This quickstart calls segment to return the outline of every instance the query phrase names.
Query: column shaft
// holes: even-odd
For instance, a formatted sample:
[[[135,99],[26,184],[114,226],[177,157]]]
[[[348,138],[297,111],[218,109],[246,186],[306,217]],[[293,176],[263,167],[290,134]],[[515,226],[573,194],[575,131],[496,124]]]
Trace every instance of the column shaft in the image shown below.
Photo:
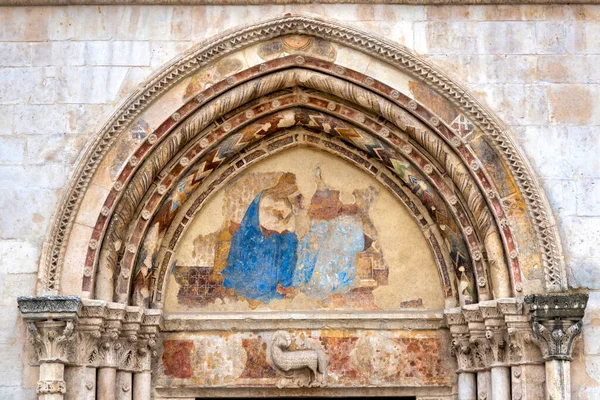
[[[476,374],[471,372],[462,372],[458,374],[458,400],[477,400],[476,378]]]
[[[491,400],[511,400],[511,387],[510,368],[506,366],[495,366],[491,368],[491,384],[492,382]]]
[[[133,374],[133,400],[151,400],[151,371],[144,371],[142,372],[137,372]]]
[[[87,366],[67,366],[65,372],[65,378],[67,390],[64,396],[65,400],[95,400],[96,386],[96,368]]]
[[[116,400],[132,400],[132,373],[127,371],[117,371],[117,387],[116,389],[117,393]]]
[[[42,362],[40,366],[38,386],[38,400],[63,400],[64,398],[65,387],[64,376],[64,364],[56,362]]]
[[[564,360],[547,360],[545,364],[546,374],[546,400],[571,400],[570,385],[570,361]]]
[[[491,399],[492,387],[492,380],[490,371],[478,371],[477,374],[477,399]]]
[[[102,367],[98,369],[97,382],[97,400],[116,400],[116,368],[110,367]]]

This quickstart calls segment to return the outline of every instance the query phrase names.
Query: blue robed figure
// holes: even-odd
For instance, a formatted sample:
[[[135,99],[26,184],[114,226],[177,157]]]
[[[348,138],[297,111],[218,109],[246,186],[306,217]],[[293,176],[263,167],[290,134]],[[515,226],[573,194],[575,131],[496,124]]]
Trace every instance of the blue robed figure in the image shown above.
[[[297,258],[298,240],[296,234],[289,228],[293,226],[291,219],[293,218],[292,207],[288,197],[297,190],[294,174],[283,174],[276,186],[258,194],[248,208],[238,230],[232,238],[228,259],[228,266],[221,272],[224,277],[223,287],[234,289],[236,293],[248,299],[257,300],[267,303],[272,300],[283,298],[285,289],[291,287]]]

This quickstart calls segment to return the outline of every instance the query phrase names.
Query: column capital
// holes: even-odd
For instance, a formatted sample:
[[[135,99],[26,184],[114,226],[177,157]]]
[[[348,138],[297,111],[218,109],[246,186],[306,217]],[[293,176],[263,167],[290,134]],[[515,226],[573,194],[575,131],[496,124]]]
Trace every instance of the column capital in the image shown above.
[[[507,365],[507,359],[506,354],[508,338],[507,327],[505,320],[497,301],[495,300],[479,302],[480,310],[484,319],[485,329],[485,334],[490,346],[492,359],[491,362],[491,366],[503,366]]]
[[[588,298],[588,294],[544,294],[542,295],[529,295],[525,297],[525,302],[531,314],[533,335],[535,341],[541,349],[544,359],[549,360],[571,360],[574,341],[580,336],[582,329],[582,322]]]
[[[51,362],[66,363],[69,356],[69,346],[73,338],[74,329],[78,319],[78,313],[81,308],[81,298],[74,296],[26,296],[17,299],[19,309],[30,333],[30,340],[36,351],[39,362]]]
[[[460,308],[451,308],[444,311],[445,318],[452,337],[451,350],[452,357],[456,357],[458,365],[458,372],[474,372],[474,367],[473,356],[471,351],[471,347],[469,329],[467,322]]]
[[[152,361],[157,354],[156,350],[157,346],[156,338],[159,332],[162,321],[162,310],[154,309],[145,309],[140,328],[139,334],[139,338],[137,345],[137,360],[136,371],[147,371],[151,370]]]

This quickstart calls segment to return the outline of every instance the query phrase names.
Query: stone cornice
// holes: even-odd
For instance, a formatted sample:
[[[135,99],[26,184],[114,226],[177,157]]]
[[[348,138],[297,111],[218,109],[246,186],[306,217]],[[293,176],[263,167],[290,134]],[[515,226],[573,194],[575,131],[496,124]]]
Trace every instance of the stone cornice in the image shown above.
[[[315,0],[0,0],[0,6],[49,6],[82,5],[221,5],[225,6],[230,5],[276,5],[313,4]],[[505,0],[501,1],[493,0],[322,0],[317,3],[324,4],[384,4],[407,5],[507,5],[540,4],[552,5],[559,4],[600,4],[600,0]]]

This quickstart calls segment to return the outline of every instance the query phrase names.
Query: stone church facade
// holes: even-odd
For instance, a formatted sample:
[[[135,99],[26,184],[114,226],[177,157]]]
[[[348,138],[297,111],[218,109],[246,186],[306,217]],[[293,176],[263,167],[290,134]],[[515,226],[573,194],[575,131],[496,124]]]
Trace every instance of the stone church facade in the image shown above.
[[[284,1],[245,5],[218,4],[136,5],[68,5],[0,0],[0,164],[2,215],[0,219],[0,351],[4,373],[0,377],[0,399],[193,399],[205,397],[400,396],[417,399],[600,399],[598,311],[600,223],[600,71],[600,6],[593,4],[471,4],[458,0],[442,6],[427,0],[394,4],[305,4]]]

